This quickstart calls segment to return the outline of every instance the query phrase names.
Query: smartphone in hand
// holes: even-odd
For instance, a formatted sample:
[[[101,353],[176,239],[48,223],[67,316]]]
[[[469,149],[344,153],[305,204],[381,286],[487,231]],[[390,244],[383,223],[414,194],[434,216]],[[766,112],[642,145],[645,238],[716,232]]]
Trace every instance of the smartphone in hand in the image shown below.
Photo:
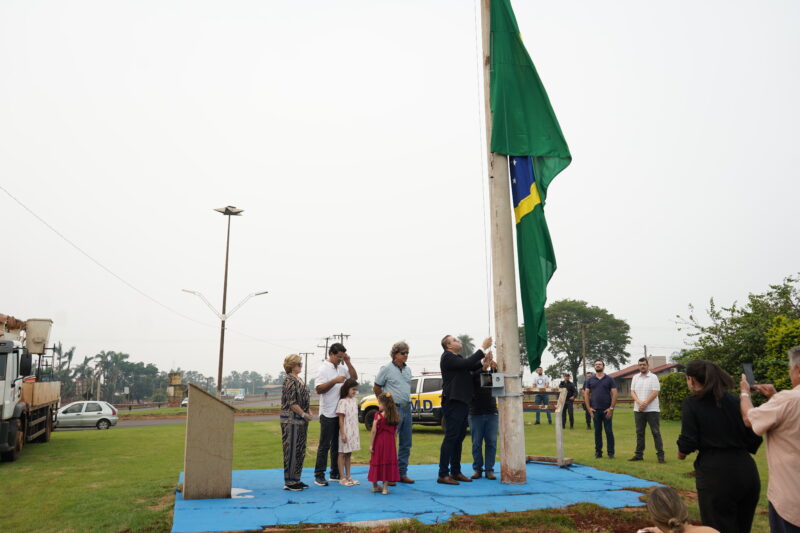
[[[754,388],[755,382],[753,371],[752,363],[748,362],[742,364],[743,372],[750,387],[750,392],[754,392],[757,390]]]

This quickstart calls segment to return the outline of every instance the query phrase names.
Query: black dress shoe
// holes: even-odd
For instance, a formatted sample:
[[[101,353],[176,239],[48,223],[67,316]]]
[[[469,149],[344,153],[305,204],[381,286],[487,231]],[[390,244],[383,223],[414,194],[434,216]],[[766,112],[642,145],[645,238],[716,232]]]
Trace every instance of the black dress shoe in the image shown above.
[[[452,485],[459,485],[460,483],[449,476],[444,476],[446,477],[438,477],[437,479],[437,483],[441,484]]]
[[[629,461],[643,461],[643,459],[642,457],[634,456],[627,460]]]

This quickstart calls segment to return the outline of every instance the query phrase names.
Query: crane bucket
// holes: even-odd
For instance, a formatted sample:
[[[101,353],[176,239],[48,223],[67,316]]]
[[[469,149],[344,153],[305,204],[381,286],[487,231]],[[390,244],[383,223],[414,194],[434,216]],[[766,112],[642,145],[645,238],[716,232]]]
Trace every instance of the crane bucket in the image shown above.
[[[52,319],[28,319],[26,322],[26,338],[25,342],[28,352],[34,354],[43,354],[49,341],[49,337],[52,325]]]

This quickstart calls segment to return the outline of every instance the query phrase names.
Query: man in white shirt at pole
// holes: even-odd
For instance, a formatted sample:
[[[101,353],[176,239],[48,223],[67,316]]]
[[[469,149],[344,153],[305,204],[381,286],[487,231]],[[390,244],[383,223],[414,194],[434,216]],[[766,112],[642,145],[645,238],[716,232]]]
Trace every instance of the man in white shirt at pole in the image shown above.
[[[534,381],[533,385],[535,389],[547,389],[550,385],[550,380],[548,376],[544,375],[542,367],[538,367],[534,376]],[[535,397],[535,404],[537,405],[536,418],[534,425],[540,424],[540,415],[539,406],[544,406],[546,409],[548,405],[548,396],[545,394],[537,394]],[[547,412],[548,424],[552,424],[551,413],[548,409]]]
[[[660,409],[658,396],[660,389],[660,382],[658,376],[649,371],[649,365],[647,359],[643,357],[638,360],[639,373],[632,378],[631,389],[631,395],[634,401],[634,413],[637,444],[635,454],[628,461],[642,461],[645,444],[645,429],[648,424],[652,433],[659,463],[666,463],[665,458],[662,439],[660,432]]]
[[[328,482],[325,478],[325,473],[327,466],[327,456],[330,451],[331,464],[330,475],[331,481],[339,481],[338,458],[339,420],[336,411],[340,390],[344,381],[349,378],[357,380],[357,372],[353,366],[343,344],[335,343],[329,349],[329,358],[320,366],[315,382],[315,389],[319,396],[320,437],[315,468],[315,484],[319,486],[328,486]]]

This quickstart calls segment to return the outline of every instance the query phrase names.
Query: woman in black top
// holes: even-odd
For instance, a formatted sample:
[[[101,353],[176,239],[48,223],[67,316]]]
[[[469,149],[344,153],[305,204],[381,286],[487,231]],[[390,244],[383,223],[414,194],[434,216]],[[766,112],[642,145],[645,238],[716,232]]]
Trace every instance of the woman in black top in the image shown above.
[[[682,427],[678,442],[678,459],[684,459],[690,452],[699,451],[694,463],[699,507],[703,524],[717,529],[722,533],[749,533],[760,493],[760,481],[756,465],[750,454],[755,453],[761,442],[751,429],[744,426],[739,409],[739,399],[728,391],[734,384],[730,376],[716,364],[701,359],[687,364],[687,385],[693,393],[684,400],[682,408]]]

